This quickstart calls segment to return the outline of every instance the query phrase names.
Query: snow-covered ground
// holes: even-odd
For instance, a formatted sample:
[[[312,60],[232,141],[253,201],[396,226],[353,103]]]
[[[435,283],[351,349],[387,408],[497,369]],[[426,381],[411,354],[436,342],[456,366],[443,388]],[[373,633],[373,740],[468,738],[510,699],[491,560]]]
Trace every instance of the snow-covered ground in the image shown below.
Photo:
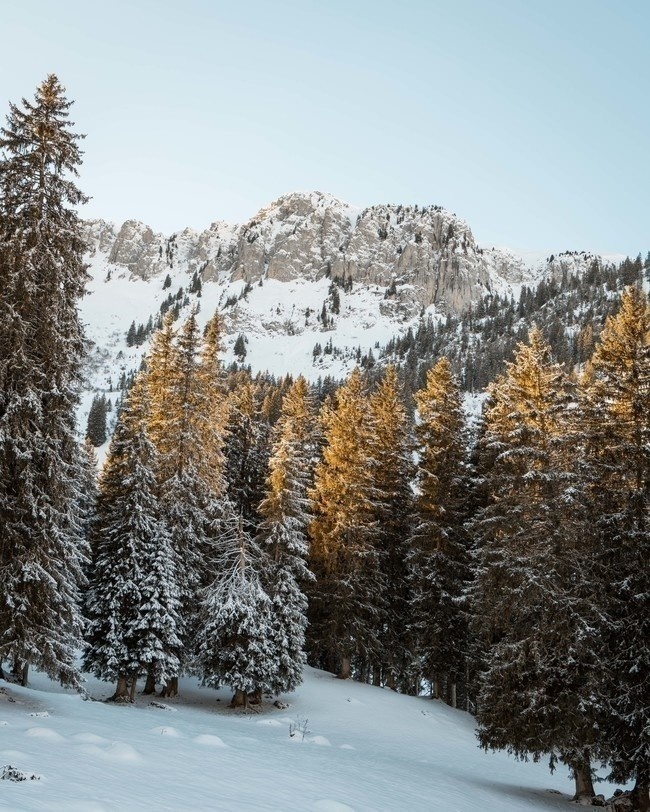
[[[487,755],[477,747],[472,716],[429,699],[403,696],[384,689],[338,679],[308,667],[304,684],[293,694],[281,698],[290,705],[281,710],[268,701],[260,712],[243,713],[228,708],[229,692],[197,687],[196,681],[182,680],[180,698],[161,701],[139,695],[135,706],[119,706],[99,701],[86,701],[35,673],[27,690],[0,681],[0,763],[40,776],[40,780],[0,781],[0,809],[13,811],[44,810],[62,812],[128,812],[132,810],[219,810],[225,812],[307,811],[312,812],[366,812],[384,810],[399,812],[549,812],[566,809],[573,785],[563,768],[551,776],[544,764],[520,763],[501,753]],[[112,687],[91,678],[86,687],[95,700],[110,695]]]

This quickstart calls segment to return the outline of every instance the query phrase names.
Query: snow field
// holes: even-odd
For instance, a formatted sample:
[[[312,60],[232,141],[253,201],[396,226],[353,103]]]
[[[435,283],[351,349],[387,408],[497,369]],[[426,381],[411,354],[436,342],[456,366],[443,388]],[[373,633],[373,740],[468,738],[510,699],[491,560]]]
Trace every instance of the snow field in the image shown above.
[[[43,810],[62,812],[128,812],[132,810],[221,810],[228,812],[284,812],[289,809],[310,812],[419,812],[514,812],[564,810],[573,784],[561,770],[551,777],[545,765],[518,763],[503,754],[485,754],[477,747],[471,716],[427,699],[402,696],[380,688],[334,679],[331,675],[307,667],[303,686],[283,699],[290,707],[281,711],[267,702],[260,713],[244,713],[228,708],[230,692],[200,688],[194,680],[182,679],[180,698],[162,703],[140,694],[134,707],[82,700],[78,695],[62,690],[37,673],[33,678],[34,688],[6,687],[14,701],[0,705],[0,762],[40,776],[40,781],[0,782],[0,809],[12,812]],[[113,688],[90,678],[86,687],[93,698],[106,698]]]

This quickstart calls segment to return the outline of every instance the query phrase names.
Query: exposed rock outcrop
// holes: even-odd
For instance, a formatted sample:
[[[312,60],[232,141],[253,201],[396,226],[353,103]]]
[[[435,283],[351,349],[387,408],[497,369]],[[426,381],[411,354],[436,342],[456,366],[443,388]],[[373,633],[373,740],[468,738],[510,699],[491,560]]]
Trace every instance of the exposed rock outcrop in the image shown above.
[[[313,280],[329,275],[351,281],[388,287],[400,285],[404,296],[415,306],[426,307],[434,303],[439,310],[458,314],[489,292],[507,292],[510,285],[535,280],[520,258],[508,251],[479,248],[467,223],[439,206],[420,207],[379,205],[361,211],[324,193],[289,193],[262,210],[245,224],[233,226],[219,222],[202,233],[188,229],[168,237],[154,233],[150,227],[129,219],[118,229],[100,220],[87,223],[87,238],[95,250],[108,253],[109,263],[124,267],[134,275],[146,280],[180,264],[190,273],[199,272],[204,280],[219,278],[221,274],[253,284],[265,278],[286,282],[298,278]],[[563,263],[556,260],[551,270],[561,274]],[[572,265],[584,258],[571,258]]]

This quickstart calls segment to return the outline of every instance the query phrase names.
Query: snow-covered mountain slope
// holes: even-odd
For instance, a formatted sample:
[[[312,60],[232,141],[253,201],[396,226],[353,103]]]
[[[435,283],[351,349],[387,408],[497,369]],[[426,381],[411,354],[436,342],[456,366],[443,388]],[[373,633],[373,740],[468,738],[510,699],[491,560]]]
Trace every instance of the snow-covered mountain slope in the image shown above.
[[[80,310],[92,345],[87,370],[87,391],[114,392],[121,374],[136,370],[149,342],[129,347],[125,338],[131,323],[145,326],[160,316],[161,307],[177,304],[186,312],[191,303],[200,306],[199,320],[205,322],[218,307],[224,316],[228,362],[234,359],[234,345],[240,333],[245,338],[245,361],[255,371],[302,374],[313,380],[325,375],[342,377],[360,356],[376,350],[430,314],[437,318],[460,313],[488,293],[518,297],[522,285],[534,286],[542,276],[584,270],[593,258],[584,252],[559,255],[528,268],[524,260],[506,249],[479,248],[465,222],[440,207],[378,206],[360,211],[330,196],[315,192],[283,196],[243,225],[214,224],[204,233],[188,229],[166,238],[142,224],[129,220],[120,227],[99,220],[85,224],[92,280]],[[81,408],[80,421],[84,421],[90,400],[88,393]]]
[[[245,714],[228,708],[230,693],[198,687],[194,681],[182,680],[182,697],[153,705],[149,697],[139,696],[134,707],[85,701],[36,674],[30,689],[5,684],[0,697],[0,765],[10,765],[40,780],[0,781],[0,810],[66,812],[128,812],[135,810],[222,810],[229,812],[405,812],[549,812],[566,809],[573,785],[563,768],[551,776],[545,764],[519,763],[501,753],[484,753],[477,747],[472,716],[435,701],[395,694],[389,690],[335,679],[329,674],[307,668],[305,683],[283,699],[289,706],[280,710],[267,701],[260,713]],[[90,679],[87,687],[93,698],[106,698],[112,687]]]

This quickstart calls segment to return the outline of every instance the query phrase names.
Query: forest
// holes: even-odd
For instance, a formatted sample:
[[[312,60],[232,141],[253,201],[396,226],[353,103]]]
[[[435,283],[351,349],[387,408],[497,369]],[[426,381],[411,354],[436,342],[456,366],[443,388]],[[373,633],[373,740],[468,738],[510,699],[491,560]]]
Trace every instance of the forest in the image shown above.
[[[0,654],[6,677],[27,684],[30,666],[82,691],[82,669],[115,684],[114,702],[133,701],[137,688],[173,697],[184,674],[196,675],[208,686],[230,685],[234,705],[245,707],[297,687],[305,662],[338,675],[416,695],[424,691],[475,714],[480,746],[570,766],[578,797],[593,797],[592,765],[607,765],[612,781],[634,783],[635,808],[647,811],[650,768],[650,303],[642,285],[644,265],[636,262],[631,285],[593,278],[611,306],[598,333],[564,345],[543,321],[513,343],[495,378],[476,370],[482,355],[476,344],[473,390],[487,384],[483,415],[470,432],[455,351],[440,343],[429,364],[396,363],[405,345],[388,348],[394,355],[320,391],[301,377],[277,381],[224,367],[219,313],[200,331],[192,310],[182,321],[173,309],[165,314],[141,370],[122,399],[105,464],[97,480],[92,439],[81,445],[74,422],[85,342],[76,307],[87,279],[77,206],[85,200],[74,182],[82,156],[62,86],[53,74],[38,88],[34,101],[12,106],[0,138]],[[510,303],[473,317],[485,325],[517,306]],[[546,294],[526,291],[519,305]]]

